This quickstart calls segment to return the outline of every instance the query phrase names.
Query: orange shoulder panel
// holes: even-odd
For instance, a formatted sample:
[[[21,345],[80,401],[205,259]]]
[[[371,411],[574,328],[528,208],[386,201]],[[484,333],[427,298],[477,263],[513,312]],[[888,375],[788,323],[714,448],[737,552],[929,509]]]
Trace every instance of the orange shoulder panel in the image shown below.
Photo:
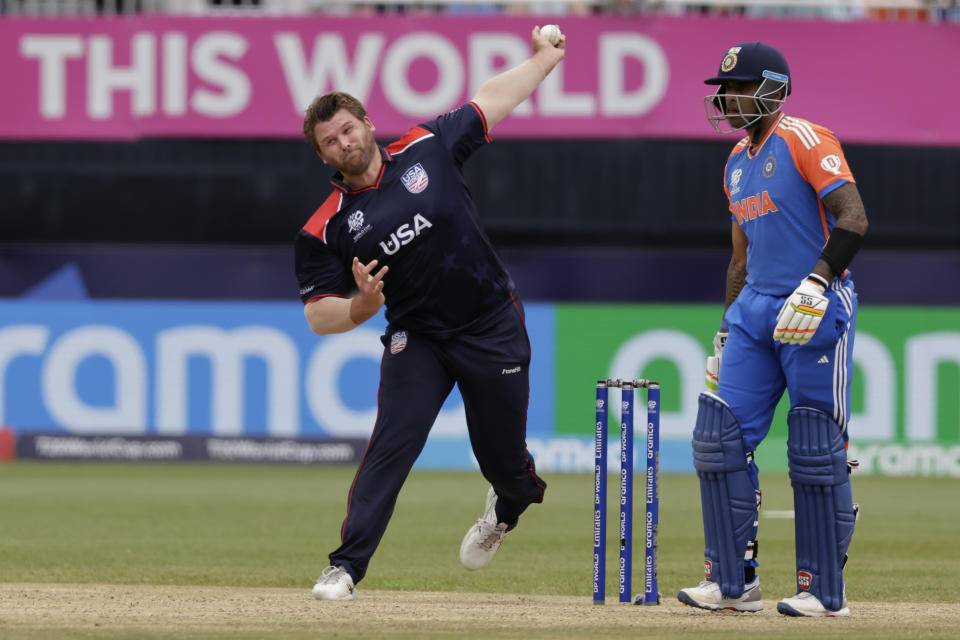
[[[749,137],[745,137],[740,140],[736,144],[731,151],[728,158],[740,152],[748,145],[749,141]]]
[[[840,179],[853,183],[854,179],[839,142],[829,129],[802,119],[785,116],[778,123],[776,133],[786,141],[795,165],[798,171],[817,193]]]
[[[723,175],[724,176],[723,183],[723,189],[728,199],[728,203],[732,203],[731,196],[727,182],[726,178],[727,172],[727,165],[725,165]],[[732,210],[732,204],[731,205],[731,212]]]

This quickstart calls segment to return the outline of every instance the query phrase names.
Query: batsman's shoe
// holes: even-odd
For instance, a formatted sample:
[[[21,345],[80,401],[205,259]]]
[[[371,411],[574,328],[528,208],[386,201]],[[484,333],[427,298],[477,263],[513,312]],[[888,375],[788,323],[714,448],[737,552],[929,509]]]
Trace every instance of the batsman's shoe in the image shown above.
[[[328,566],[322,572],[312,590],[314,597],[319,600],[355,600],[358,594],[352,578],[348,572],[339,566]]]
[[[677,597],[680,602],[692,606],[710,610],[730,610],[744,612],[755,612],[763,610],[763,604],[759,578],[755,578],[752,582],[746,585],[743,594],[737,598],[726,598],[722,595],[719,583],[704,580],[696,587],[686,588],[679,591]]]
[[[508,525],[504,523],[498,523],[495,511],[497,496],[492,486],[487,495],[484,514],[468,531],[462,541],[459,557],[462,564],[467,570],[476,570],[486,565],[493,557],[500,546],[507,532]]]
[[[777,611],[782,614],[790,616],[811,617],[844,617],[851,616],[844,593],[843,604],[841,609],[834,611],[826,609],[816,596],[809,592],[803,591],[792,597],[784,598],[777,603]]]

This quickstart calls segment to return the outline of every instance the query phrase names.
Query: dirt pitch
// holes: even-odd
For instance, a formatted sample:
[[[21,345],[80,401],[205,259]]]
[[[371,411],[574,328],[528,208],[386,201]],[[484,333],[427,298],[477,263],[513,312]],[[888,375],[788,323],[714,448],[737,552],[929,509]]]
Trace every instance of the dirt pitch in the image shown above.
[[[396,591],[363,591],[355,602],[317,602],[307,589],[82,584],[32,584],[0,583],[0,637],[304,637],[318,635],[347,638],[401,637],[406,638],[471,637],[515,638],[682,637],[742,636],[755,637],[834,637],[955,637],[960,624],[960,604],[851,603],[852,617],[845,619],[817,620],[788,618],[777,614],[770,601],[766,610],[757,614],[715,614],[683,606],[669,597],[658,607],[623,606],[609,599],[606,606],[593,606],[588,597]]]

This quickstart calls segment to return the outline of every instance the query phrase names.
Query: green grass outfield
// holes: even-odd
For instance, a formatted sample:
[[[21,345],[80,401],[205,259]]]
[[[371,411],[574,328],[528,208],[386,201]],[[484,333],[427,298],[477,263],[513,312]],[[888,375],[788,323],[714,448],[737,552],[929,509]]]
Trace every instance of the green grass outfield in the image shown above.
[[[288,589],[293,599],[304,597],[337,544],[353,467],[79,464],[16,462],[0,465],[0,583],[164,585]],[[531,506],[492,563],[479,572],[465,572],[458,563],[461,536],[481,512],[487,487],[479,473],[414,472],[406,483],[387,533],[360,588],[361,599],[401,600],[406,591],[572,597],[590,612],[592,558],[592,476],[544,474],[549,485],[544,504]],[[883,627],[845,630],[842,637],[956,637],[960,528],[956,479],[854,477],[854,499],[862,505],[845,578],[851,602],[888,603],[892,612],[900,602],[939,604],[953,611],[953,626],[894,620]],[[672,602],[678,588],[695,585],[702,575],[702,534],[696,477],[665,474],[661,479],[660,590]],[[793,594],[793,520],[761,517],[760,537],[761,578],[769,610],[778,598]],[[580,637],[573,624],[571,633],[539,635],[535,627],[515,636],[503,633],[493,619],[488,627],[470,625],[465,636],[457,630],[429,630],[396,637]],[[0,607],[0,637],[63,637],[67,628],[52,629],[38,621],[35,629],[13,614],[8,603]],[[616,609],[616,484],[613,474],[609,486],[607,609]],[[761,474],[764,511],[792,510],[792,496],[785,474]],[[88,636],[77,630],[77,637],[174,637],[178,630],[119,627]],[[642,502],[636,498],[634,592],[642,591]],[[201,621],[180,630],[191,637],[261,637],[254,630],[204,629]],[[680,629],[657,637],[701,637],[705,629]],[[333,606],[349,618],[351,603],[305,603],[308,607]],[[752,637],[792,637],[793,627],[757,634]],[[310,628],[295,627],[275,633],[310,638]]]

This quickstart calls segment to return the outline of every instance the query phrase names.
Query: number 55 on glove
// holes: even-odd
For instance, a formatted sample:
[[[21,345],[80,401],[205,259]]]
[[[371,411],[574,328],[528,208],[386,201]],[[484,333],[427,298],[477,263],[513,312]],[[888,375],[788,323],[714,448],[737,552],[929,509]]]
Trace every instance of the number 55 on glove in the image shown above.
[[[830,301],[823,295],[828,285],[827,281],[819,275],[811,273],[796,289],[787,299],[779,312],[773,339],[786,344],[806,344],[813,337],[819,326]]]

